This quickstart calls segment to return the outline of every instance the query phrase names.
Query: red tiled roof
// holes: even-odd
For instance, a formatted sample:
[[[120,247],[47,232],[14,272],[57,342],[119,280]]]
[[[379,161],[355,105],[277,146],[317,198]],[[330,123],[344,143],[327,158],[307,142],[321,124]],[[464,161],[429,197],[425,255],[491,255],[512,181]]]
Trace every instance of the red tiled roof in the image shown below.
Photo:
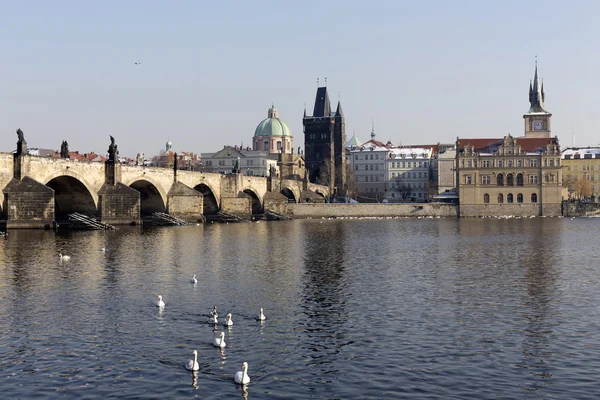
[[[459,149],[464,149],[464,147],[470,144],[474,147],[475,151],[488,151],[491,147],[496,148],[502,145],[504,141],[504,138],[468,138],[460,139],[459,137],[458,143]],[[515,138],[516,144],[521,146],[522,151],[531,152],[537,151],[550,144],[556,142],[556,138]]]

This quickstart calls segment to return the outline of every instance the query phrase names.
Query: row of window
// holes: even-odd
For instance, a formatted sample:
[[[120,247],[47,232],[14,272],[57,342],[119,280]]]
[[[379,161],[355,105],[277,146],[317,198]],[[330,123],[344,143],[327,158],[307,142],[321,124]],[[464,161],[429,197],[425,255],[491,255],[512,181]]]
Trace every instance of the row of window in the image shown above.
[[[479,166],[485,168],[491,168],[495,167],[502,168],[506,167],[511,168],[515,167],[519,168],[526,167],[538,167],[538,159],[526,159],[510,160],[494,159],[480,160],[472,159],[463,160],[461,162],[461,168],[470,168]],[[559,158],[555,159],[551,158],[551,159],[544,158],[542,163],[544,167],[549,167],[560,166]]]
[[[514,174],[510,173],[506,175],[506,186],[514,186]],[[496,174],[496,186],[504,186],[504,174]],[[481,175],[481,184],[486,185],[491,184],[491,175]],[[538,184],[538,175],[528,175],[528,184]],[[523,173],[516,174],[516,186],[523,186]],[[465,175],[465,184],[469,185],[473,183],[473,175]],[[550,174],[551,175],[546,175],[546,183],[553,183],[555,179],[554,175]]]
[[[583,180],[595,181],[594,175],[583,174],[582,179]],[[579,177],[576,174],[575,176],[571,175],[567,175],[567,180],[578,180]],[[600,179],[600,176],[599,177]]]
[[[227,165],[235,166],[237,159],[231,159],[229,164],[228,162],[227,164],[227,160],[216,160],[216,165],[221,166],[229,166]],[[253,166],[254,164],[254,160],[252,159],[246,159],[244,160],[240,160],[240,168],[242,165],[249,166]],[[205,166],[208,167],[212,167],[213,165],[213,160],[206,160],[205,162]],[[262,160],[262,166],[266,165],[266,160]],[[245,161],[245,163],[242,162]]]
[[[428,173],[426,172],[412,172],[412,176],[410,172],[404,172],[400,173],[392,172],[392,178],[398,177],[403,178],[407,178],[407,179],[412,177],[413,179],[422,178],[428,178]]]
[[[594,171],[594,166],[593,164],[591,165],[581,165],[581,171]],[[569,171],[573,170],[574,171],[578,171],[578,166],[576,165],[570,166],[572,165],[567,165],[566,168]],[[600,166],[599,169],[600,171]]]
[[[506,197],[506,203],[514,203],[514,197],[512,193],[508,193]],[[524,203],[524,197],[522,193],[518,193],[516,197],[516,203]],[[504,194],[500,193],[497,196],[497,204],[504,204]],[[483,195],[483,201],[486,205],[490,203],[490,197],[487,193]],[[532,203],[537,203],[537,193],[532,193],[530,199]]]

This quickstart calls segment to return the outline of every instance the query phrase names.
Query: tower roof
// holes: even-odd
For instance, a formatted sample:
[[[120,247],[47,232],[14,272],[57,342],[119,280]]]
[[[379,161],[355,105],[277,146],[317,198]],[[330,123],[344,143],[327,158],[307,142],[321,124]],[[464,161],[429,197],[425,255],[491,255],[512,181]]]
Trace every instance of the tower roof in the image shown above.
[[[331,108],[328,94],[327,87],[318,87],[316,97],[313,113],[313,117],[323,117],[327,116],[327,117],[331,115]]]
[[[537,61],[536,61],[534,77],[533,82],[530,82],[529,96],[530,108],[527,114],[538,113],[549,113],[544,107],[545,94],[543,88],[543,83],[540,85],[538,74]]]
[[[337,110],[336,111],[335,116],[338,117],[344,117],[344,114],[342,109],[341,102],[338,100]]]
[[[259,123],[255,131],[255,136],[287,136],[291,137],[292,135],[291,131],[285,122],[278,117],[278,112],[276,108],[272,105],[268,112],[268,118],[267,118]]]

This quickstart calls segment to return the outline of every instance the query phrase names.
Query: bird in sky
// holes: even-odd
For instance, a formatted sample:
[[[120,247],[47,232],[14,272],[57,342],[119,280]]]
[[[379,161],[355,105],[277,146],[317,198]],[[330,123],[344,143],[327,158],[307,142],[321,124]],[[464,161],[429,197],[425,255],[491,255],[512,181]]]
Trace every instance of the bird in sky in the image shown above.
[[[140,62],[134,62],[135,65],[139,65],[142,63]]]

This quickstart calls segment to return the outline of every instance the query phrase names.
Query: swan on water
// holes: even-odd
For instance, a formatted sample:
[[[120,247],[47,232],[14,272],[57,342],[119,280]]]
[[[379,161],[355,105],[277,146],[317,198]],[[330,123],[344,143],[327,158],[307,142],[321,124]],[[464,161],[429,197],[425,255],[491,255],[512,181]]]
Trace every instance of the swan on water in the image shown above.
[[[217,315],[214,315],[208,318],[208,323],[210,324],[214,324],[214,325],[218,324],[218,319]]]
[[[59,257],[61,261],[62,260],[66,261],[70,260],[70,256],[68,255],[64,255],[61,253],[59,253]]]
[[[199,365],[197,361],[197,351],[195,350],[193,350],[194,359],[190,359],[186,365],[186,369],[189,370],[195,371],[199,370]]]
[[[236,383],[244,385],[249,383],[250,382],[250,378],[247,373],[248,368],[248,364],[249,363],[245,362],[242,365],[242,370],[235,373],[234,380]]]
[[[194,274],[190,281],[191,283],[196,284],[198,282],[196,278],[196,275]]]
[[[218,317],[218,315],[216,305],[214,305],[212,310],[208,315],[209,317],[213,317],[214,316]]]
[[[225,339],[224,341],[225,334],[226,333],[222,332],[220,333],[220,337],[214,338],[214,346],[221,347],[221,348],[226,346]]]
[[[262,321],[266,320],[266,318],[263,311],[263,309],[261,306],[259,316],[258,315],[257,320]]]
[[[164,307],[165,305],[165,304],[162,299],[162,296],[160,295],[158,295],[158,300],[156,304],[157,307]]]
[[[229,312],[226,317],[226,319],[224,323],[224,326],[228,326],[228,327],[233,325],[232,316],[231,312],[230,314]]]

